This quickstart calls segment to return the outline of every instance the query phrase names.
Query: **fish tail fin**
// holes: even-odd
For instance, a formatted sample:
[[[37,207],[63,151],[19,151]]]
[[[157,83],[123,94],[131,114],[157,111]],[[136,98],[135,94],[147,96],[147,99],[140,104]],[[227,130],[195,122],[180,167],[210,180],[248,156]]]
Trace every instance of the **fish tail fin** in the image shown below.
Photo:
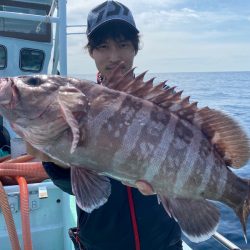
[[[247,221],[250,211],[250,180],[242,180],[247,183],[247,196],[246,196],[243,198],[241,203],[233,208],[236,214],[239,218],[242,226],[244,238],[247,244],[247,240],[246,227]]]

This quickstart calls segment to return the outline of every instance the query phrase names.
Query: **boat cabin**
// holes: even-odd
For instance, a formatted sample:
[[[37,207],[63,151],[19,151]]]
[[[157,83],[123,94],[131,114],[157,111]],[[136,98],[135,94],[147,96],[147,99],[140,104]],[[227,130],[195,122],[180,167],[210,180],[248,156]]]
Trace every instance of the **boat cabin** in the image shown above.
[[[53,35],[52,32],[52,23],[33,20],[27,20],[27,17],[32,15],[43,16],[52,15],[54,10],[52,4],[52,0],[46,0],[42,1],[36,0],[24,0],[20,1],[6,0],[0,0],[0,11],[2,14],[0,17],[0,76],[11,76],[33,74],[33,73],[40,74],[47,74],[51,55]],[[21,15],[26,13],[26,16]]]

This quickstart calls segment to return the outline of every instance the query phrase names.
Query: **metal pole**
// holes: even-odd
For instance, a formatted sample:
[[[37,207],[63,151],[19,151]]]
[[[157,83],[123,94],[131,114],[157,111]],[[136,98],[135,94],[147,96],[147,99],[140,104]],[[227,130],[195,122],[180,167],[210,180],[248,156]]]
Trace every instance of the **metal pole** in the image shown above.
[[[241,250],[241,249],[226,238],[219,233],[217,231],[213,236],[214,240],[215,239],[221,244],[225,247],[230,250]]]
[[[53,59],[52,72],[50,73],[54,74],[58,74],[58,70],[59,54],[59,28],[57,24],[56,27],[55,35],[54,44],[54,48]]]
[[[87,34],[84,32],[74,32],[70,33],[67,33],[67,35],[78,35]]]
[[[67,0],[59,0],[58,2],[59,20],[60,18],[59,27],[59,40],[60,42],[59,47],[60,73],[63,76],[67,76],[67,41],[66,32],[67,34],[66,27],[66,19],[67,21],[66,8]]]
[[[80,27],[86,27],[88,25],[67,25],[67,28]]]
[[[38,21],[45,22],[49,22],[58,23],[59,21],[60,20],[56,17],[52,17],[48,16],[37,15],[21,13],[17,13],[4,11],[0,11],[0,17],[5,18],[9,18],[23,20]]]

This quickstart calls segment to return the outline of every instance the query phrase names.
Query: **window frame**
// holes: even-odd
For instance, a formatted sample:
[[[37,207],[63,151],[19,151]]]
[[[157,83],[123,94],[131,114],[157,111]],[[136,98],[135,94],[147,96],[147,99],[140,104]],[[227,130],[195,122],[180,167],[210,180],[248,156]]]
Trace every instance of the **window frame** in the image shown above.
[[[7,63],[8,57],[7,50],[6,46],[5,46],[1,44],[0,43],[0,48],[4,48],[2,49],[6,52],[5,53],[6,58],[4,67],[1,67],[0,65],[0,70],[3,70],[7,68]]]
[[[45,56],[46,54],[44,50],[31,48],[23,48],[20,50],[19,57],[19,69],[24,72],[27,72],[40,73],[43,69],[44,64],[45,60]],[[31,51],[38,52],[42,52],[43,58],[42,63],[40,67],[40,70],[39,71],[35,70],[27,70],[22,68],[22,53],[24,50],[28,51],[26,50],[33,52]]]

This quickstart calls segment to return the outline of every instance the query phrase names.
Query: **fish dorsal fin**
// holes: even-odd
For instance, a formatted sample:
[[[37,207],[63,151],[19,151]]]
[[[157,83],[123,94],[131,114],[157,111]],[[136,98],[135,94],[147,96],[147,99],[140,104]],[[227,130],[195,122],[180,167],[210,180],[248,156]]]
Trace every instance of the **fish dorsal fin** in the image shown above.
[[[189,101],[189,97],[181,98],[182,91],[175,92],[175,87],[170,88],[166,85],[166,81],[161,82],[157,85],[153,85],[154,77],[147,81],[143,81],[146,71],[134,78],[134,68],[129,71],[123,75],[121,75],[121,68],[122,64],[119,64],[110,75],[108,79],[103,82],[103,85],[109,88],[120,91],[125,92],[132,95],[149,101],[169,111],[178,115],[178,117],[183,118],[187,120],[192,121],[195,113],[198,109],[197,106],[197,102],[191,103]]]
[[[214,146],[216,150],[224,160],[225,164],[228,166],[238,168],[244,165],[250,159],[250,151],[249,140],[246,134],[238,124],[233,119],[219,111],[207,108],[199,109],[197,106],[197,102],[190,102],[189,97],[181,98],[182,92],[183,91],[175,92],[175,87],[170,88],[166,86],[166,80],[156,85],[153,84],[154,78],[147,81],[144,81],[145,72],[134,78],[134,69],[132,69],[122,76],[121,73],[121,63],[111,74],[108,80],[104,81],[104,85],[109,88],[127,93],[151,102],[163,108],[176,115],[181,119],[185,120],[200,128],[204,134]]]
[[[194,123],[199,126],[213,144],[217,151],[222,157],[227,166],[238,168],[245,165],[249,159],[250,155],[250,147],[249,140],[246,134],[242,129],[239,124],[226,114],[216,110],[206,107],[197,111],[194,117]]]
[[[134,68],[129,71],[123,75],[121,73],[121,68],[122,64],[119,64],[113,71],[110,75],[108,79],[104,80],[103,85],[109,88],[120,91],[124,92],[151,102],[161,107],[166,108],[175,113],[180,112],[179,116],[183,116],[192,113],[197,110],[196,103],[190,104],[189,101],[189,97],[182,99],[181,98],[182,91],[178,92],[174,91],[175,87],[170,88],[166,86],[166,81],[161,82],[156,85],[153,84],[154,78],[144,82],[144,77],[146,72],[141,73],[141,74],[134,78]]]

